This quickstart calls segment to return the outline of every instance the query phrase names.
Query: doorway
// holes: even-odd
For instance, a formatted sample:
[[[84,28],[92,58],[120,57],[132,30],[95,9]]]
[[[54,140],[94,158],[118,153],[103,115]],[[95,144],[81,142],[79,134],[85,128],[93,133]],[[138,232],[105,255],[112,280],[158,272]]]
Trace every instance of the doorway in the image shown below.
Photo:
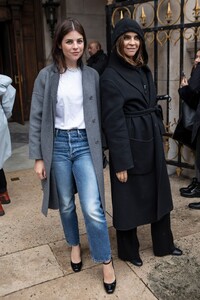
[[[0,32],[1,36],[0,51],[0,73],[11,77],[13,81],[12,85],[16,88],[16,96],[11,120],[22,124],[29,119],[32,92],[34,81],[39,71],[44,65],[44,45],[43,26],[43,18],[42,5],[40,0],[28,0],[24,1],[12,1],[12,5],[5,4],[0,13]]]

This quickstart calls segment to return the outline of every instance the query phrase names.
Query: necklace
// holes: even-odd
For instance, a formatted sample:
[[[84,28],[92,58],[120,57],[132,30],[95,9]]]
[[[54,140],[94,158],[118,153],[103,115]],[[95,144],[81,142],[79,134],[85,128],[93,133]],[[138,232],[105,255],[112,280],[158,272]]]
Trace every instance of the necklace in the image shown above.
[[[72,72],[76,72],[80,69],[77,67],[73,68],[67,67],[67,70]]]

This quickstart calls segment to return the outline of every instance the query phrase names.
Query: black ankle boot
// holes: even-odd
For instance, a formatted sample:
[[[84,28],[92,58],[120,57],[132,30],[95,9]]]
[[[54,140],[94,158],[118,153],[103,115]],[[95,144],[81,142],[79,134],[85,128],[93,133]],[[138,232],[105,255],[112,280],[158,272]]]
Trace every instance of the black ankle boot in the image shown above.
[[[188,192],[193,189],[197,186],[198,182],[196,177],[195,176],[192,180],[192,182],[186,187],[184,187],[179,189],[180,193]]]
[[[190,198],[198,197],[199,199],[200,195],[200,183],[198,182],[197,182],[196,186],[192,188],[187,190],[188,191],[181,192],[181,196],[183,197]]]

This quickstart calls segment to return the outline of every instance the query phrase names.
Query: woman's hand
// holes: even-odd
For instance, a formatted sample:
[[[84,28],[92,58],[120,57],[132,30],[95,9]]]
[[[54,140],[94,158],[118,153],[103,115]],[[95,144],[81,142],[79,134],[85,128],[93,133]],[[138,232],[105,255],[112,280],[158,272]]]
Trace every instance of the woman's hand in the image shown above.
[[[188,85],[188,81],[186,77],[183,77],[181,81],[181,83],[180,87],[182,87]]]
[[[44,161],[42,160],[37,160],[35,161],[34,170],[40,179],[42,180],[46,179],[46,172],[44,164]]]
[[[127,181],[128,177],[127,171],[125,170],[126,171],[117,172],[116,175],[119,181],[125,183]]]

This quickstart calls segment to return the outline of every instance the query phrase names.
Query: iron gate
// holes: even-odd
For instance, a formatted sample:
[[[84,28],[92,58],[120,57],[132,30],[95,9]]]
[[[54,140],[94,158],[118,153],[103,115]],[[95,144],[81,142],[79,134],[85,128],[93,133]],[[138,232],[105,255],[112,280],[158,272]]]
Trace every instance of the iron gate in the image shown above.
[[[125,17],[133,18],[140,24],[144,31],[147,48],[149,55],[149,65],[154,75],[154,79],[158,95],[169,95],[166,101],[160,101],[164,112],[164,121],[166,129],[166,133],[164,138],[166,158],[168,164],[177,167],[176,170],[179,175],[182,171],[182,168],[194,168],[194,161],[191,157],[192,151],[172,139],[172,135],[178,121],[181,109],[181,101],[178,94],[178,90],[183,69],[189,78],[195,54],[200,45],[200,8],[198,0],[157,0],[151,1],[145,0],[141,1],[137,0],[130,0],[128,1],[108,1],[106,8],[107,38],[107,50],[109,55],[111,48],[111,37],[113,29],[117,21]]]

